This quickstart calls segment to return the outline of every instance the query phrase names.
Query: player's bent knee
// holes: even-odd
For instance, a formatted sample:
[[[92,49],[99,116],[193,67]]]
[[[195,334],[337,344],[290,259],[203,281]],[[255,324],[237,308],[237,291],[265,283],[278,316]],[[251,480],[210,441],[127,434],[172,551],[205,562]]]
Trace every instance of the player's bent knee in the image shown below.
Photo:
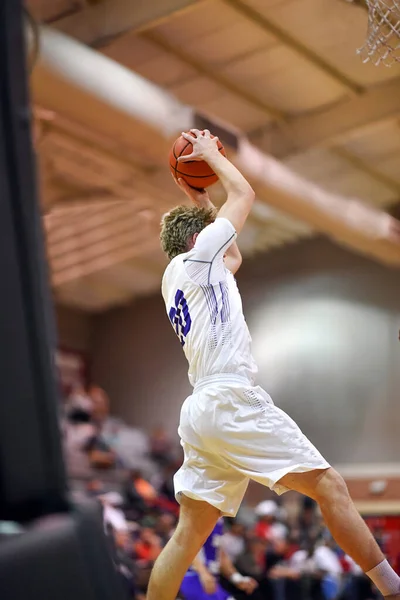
[[[185,546],[199,543],[203,544],[215,526],[221,515],[220,511],[213,506],[205,502],[192,499],[186,496],[182,496],[180,500],[181,507],[179,520],[175,535],[176,539]]]
[[[180,521],[173,536],[177,544],[182,547],[187,549],[188,553],[194,547],[196,555],[211,533],[216,523],[216,521],[211,524],[207,523],[203,528],[194,522]]]
[[[350,498],[347,486],[342,476],[334,469],[330,468],[324,473],[315,489],[315,501],[320,502],[328,501],[331,502],[339,502]]]

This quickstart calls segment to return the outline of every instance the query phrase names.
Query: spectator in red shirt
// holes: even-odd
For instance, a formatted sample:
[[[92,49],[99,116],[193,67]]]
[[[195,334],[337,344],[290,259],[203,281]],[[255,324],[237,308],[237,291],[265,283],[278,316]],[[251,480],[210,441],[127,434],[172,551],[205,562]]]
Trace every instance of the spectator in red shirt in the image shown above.
[[[139,539],[135,545],[134,549],[138,560],[148,562],[154,562],[161,552],[162,548],[161,540],[154,532],[150,527],[146,527],[141,530]]]

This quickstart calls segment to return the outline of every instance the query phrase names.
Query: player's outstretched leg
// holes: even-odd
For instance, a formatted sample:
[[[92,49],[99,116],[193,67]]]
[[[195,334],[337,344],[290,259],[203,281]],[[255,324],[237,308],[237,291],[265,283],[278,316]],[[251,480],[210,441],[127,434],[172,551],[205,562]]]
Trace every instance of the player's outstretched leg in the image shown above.
[[[364,521],[356,509],[343,479],[333,468],[325,470],[317,470],[299,474],[288,474],[278,482],[287,488],[297,491],[314,499],[319,505],[326,524],[337,543],[363,570],[371,579],[385,598],[390,599],[400,598],[400,578],[389,565]]]
[[[146,600],[176,600],[183,577],[212,531],[221,515],[219,510],[207,503],[197,501],[182,495],[179,522],[175,532],[155,563],[150,579]]]

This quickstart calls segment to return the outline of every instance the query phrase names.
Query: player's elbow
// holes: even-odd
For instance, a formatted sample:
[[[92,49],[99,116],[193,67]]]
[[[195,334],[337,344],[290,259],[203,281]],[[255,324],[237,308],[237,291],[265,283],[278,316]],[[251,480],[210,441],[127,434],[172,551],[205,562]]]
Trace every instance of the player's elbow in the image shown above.
[[[234,275],[235,275],[241,266],[242,262],[242,257],[239,253],[239,255],[234,257],[235,258],[226,259],[225,264],[229,271]]]
[[[236,263],[233,274],[234,275],[238,272],[242,264],[243,260],[241,256],[240,257],[236,262]]]
[[[249,205],[252,206],[255,200],[255,193],[251,185],[247,182],[246,181],[247,185],[243,190],[243,194],[244,198]]]
[[[255,199],[255,193],[253,189],[247,181],[245,181],[234,190],[232,194],[228,195],[228,201],[230,200],[234,203],[239,205],[243,208],[247,208],[246,212],[249,213],[251,209]]]
[[[255,198],[255,192],[251,185],[249,183],[249,195],[251,199],[252,202],[254,202]]]

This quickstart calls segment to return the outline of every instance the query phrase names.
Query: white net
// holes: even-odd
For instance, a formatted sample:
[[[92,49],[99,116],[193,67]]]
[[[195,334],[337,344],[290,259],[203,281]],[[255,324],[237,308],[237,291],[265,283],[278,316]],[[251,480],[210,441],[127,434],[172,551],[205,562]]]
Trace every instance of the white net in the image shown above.
[[[372,62],[376,65],[383,64],[387,66],[391,66],[395,63],[400,63],[400,0],[366,0],[369,13],[367,39],[363,47],[357,51],[361,56],[364,62]]]

